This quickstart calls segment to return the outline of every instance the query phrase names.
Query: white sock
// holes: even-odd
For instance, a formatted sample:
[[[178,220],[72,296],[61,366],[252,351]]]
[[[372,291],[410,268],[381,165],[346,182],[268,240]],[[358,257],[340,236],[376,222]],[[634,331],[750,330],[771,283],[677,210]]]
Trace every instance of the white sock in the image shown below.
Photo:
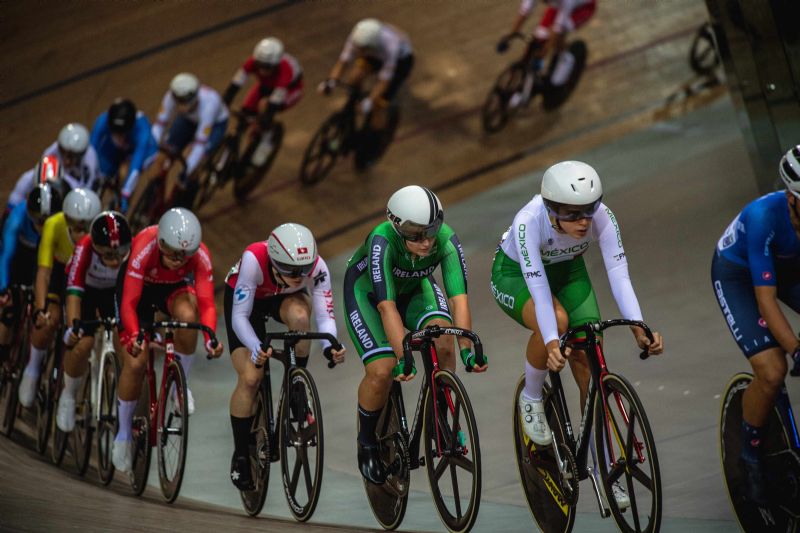
[[[132,421],[137,402],[137,400],[125,401],[118,399],[118,431],[115,438],[115,441],[123,441],[132,440]]]
[[[525,386],[523,390],[523,397],[529,401],[542,401],[542,392],[545,379],[548,373],[548,370],[539,370],[526,361],[525,366]]]
[[[29,360],[25,369],[24,368],[24,373],[37,379],[40,374],[40,366],[42,361],[47,353],[47,349],[39,349],[31,345]]]
[[[575,61],[574,55],[567,50],[564,50],[560,55],[557,63],[550,78],[550,81],[553,86],[560,86],[566,83],[572,71]]]
[[[62,392],[62,398],[74,400],[77,392],[82,382],[82,377],[75,377],[69,376],[65,371],[64,376],[64,388]]]
[[[179,361],[183,369],[187,384],[188,385],[190,370],[194,362],[195,358],[193,355],[189,355],[175,352],[176,359]]]

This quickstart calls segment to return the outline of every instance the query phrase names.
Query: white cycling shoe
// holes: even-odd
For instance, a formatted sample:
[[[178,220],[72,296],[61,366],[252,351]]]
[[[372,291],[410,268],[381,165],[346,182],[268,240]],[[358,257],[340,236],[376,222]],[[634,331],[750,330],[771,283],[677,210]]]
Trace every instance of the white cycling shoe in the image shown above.
[[[133,440],[128,440],[120,441],[114,440],[112,448],[112,463],[117,470],[121,472],[130,472],[132,468],[133,456]]]
[[[186,395],[188,416],[194,414],[195,410],[195,405],[193,396],[191,391],[187,386],[186,391]],[[174,387],[173,389],[172,396],[173,402],[177,402],[175,395],[176,393]],[[179,411],[177,405],[173,405],[173,411],[177,413]]]
[[[23,375],[19,385],[18,394],[19,403],[25,408],[29,408],[33,405],[36,395],[39,378],[39,375],[33,375],[23,372]]]
[[[552,433],[546,419],[544,407],[542,400],[535,401],[526,399],[523,392],[519,397],[518,402],[523,430],[528,437],[538,446],[549,446],[552,442]]]
[[[630,505],[630,499],[625,490],[619,482],[615,482],[612,486],[612,490],[613,496],[620,511],[626,510]]]
[[[57,427],[64,433],[69,433],[74,429],[75,423],[75,410],[76,402],[74,398],[66,398],[62,395],[59,401],[56,416]]]

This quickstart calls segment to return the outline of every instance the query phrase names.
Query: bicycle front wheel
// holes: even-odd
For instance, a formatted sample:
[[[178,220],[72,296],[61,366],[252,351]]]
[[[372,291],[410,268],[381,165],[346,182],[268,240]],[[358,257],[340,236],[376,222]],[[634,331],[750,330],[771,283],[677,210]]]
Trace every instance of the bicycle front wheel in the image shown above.
[[[145,377],[136,407],[132,424],[132,433],[134,449],[131,473],[129,479],[134,495],[141,495],[146,487],[149,474],[152,450],[150,443],[151,433],[155,429],[151,427],[150,416],[150,408],[151,394],[149,384],[149,380]]]
[[[435,374],[432,387],[426,394],[424,417],[424,457],[433,499],[442,521],[449,530],[455,532],[465,532],[470,530],[474,524],[479,510],[481,491],[481,462],[478,433],[473,410],[465,388],[457,376],[448,370],[441,370]]]
[[[166,370],[164,391],[166,396],[159,398],[158,413],[157,452],[160,484],[163,496],[169,504],[174,502],[179,493],[184,472],[188,441],[189,420],[186,381],[182,366],[178,361],[171,361]]]
[[[93,418],[93,412],[91,402],[91,388],[92,384],[91,375],[91,371],[88,371],[85,376],[76,398],[76,412],[75,425],[72,435],[72,450],[74,457],[77,471],[80,476],[84,475],[89,466],[89,462],[92,446],[93,428],[92,424]]]
[[[622,533],[645,532],[649,533],[659,531],[662,513],[662,493],[660,473],[655,444],[646,414],[638,396],[626,379],[619,375],[609,373],[602,377],[595,406],[595,437],[600,475],[610,510]],[[614,494],[614,485],[626,492],[630,502],[628,509],[621,509]]]
[[[289,389],[281,404],[279,416],[280,426],[280,453],[283,483],[289,508],[297,521],[307,521],[312,515],[318,502],[321,490],[324,450],[322,413],[317,389],[310,373],[305,368],[294,368],[289,375]]]
[[[58,466],[62,464],[70,435],[61,431],[56,422],[56,417],[52,417],[50,431],[52,436],[51,451],[51,461]],[[53,401],[55,405],[58,405],[63,387],[63,368],[58,371],[58,376],[56,382],[55,396]]]
[[[253,491],[240,491],[240,496],[246,512],[251,516],[256,516],[261,512],[267,496],[270,467],[270,459],[271,455],[269,429],[269,399],[264,383],[259,388],[256,398],[256,407],[254,421],[254,426],[251,431],[252,442],[250,449],[251,474],[255,487]],[[266,387],[270,387],[268,379],[265,375]]]
[[[342,123],[344,119],[341,113],[335,113],[326,120],[315,134],[305,152],[303,158],[300,171],[300,181],[305,185],[313,185],[324,179],[331,170],[344,146]]]
[[[56,391],[59,384],[58,374],[59,368],[57,353],[57,345],[49,349],[43,364],[35,400],[36,420],[36,449],[39,454],[45,454],[51,429],[54,424],[53,409],[56,398]],[[61,339],[61,330],[56,333],[56,339]]]
[[[4,406],[2,413],[3,417],[0,423],[0,432],[9,437],[13,432],[15,422],[19,406],[18,401],[18,389],[24,367],[29,357],[30,345],[30,327],[27,314],[23,313],[17,327],[20,328],[20,333],[15,342],[5,363],[0,365],[0,405]]]
[[[97,457],[98,475],[103,485],[107,485],[112,481],[115,470],[112,460],[112,448],[117,428],[117,385],[119,373],[119,365],[114,352],[107,352],[103,357],[101,365],[100,376],[102,384],[98,401],[97,444]]]

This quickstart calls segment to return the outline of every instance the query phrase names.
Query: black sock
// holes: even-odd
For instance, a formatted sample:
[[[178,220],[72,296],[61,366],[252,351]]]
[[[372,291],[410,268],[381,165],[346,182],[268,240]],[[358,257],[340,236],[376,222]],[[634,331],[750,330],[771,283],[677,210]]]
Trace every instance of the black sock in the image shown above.
[[[753,463],[758,462],[759,458],[759,450],[761,442],[762,432],[763,428],[753,426],[743,420],[742,423],[742,446],[741,457],[746,461]]]
[[[10,352],[10,345],[0,345],[0,363],[4,362],[7,359]]]
[[[308,361],[308,357],[300,357],[296,356],[296,366],[302,368],[306,368],[307,366]]]
[[[254,419],[254,416],[241,418],[230,415],[233,432],[235,451],[235,456],[249,456],[249,447],[251,439],[251,430]]]
[[[376,444],[377,440],[375,435],[378,419],[382,410],[369,411],[359,405],[358,408],[360,427],[358,438],[359,442],[363,445],[371,445]]]

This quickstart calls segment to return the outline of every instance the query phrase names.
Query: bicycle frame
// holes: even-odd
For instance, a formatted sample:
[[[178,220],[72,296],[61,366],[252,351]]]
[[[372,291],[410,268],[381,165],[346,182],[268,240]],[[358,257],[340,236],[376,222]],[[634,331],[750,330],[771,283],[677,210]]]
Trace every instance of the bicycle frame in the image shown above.
[[[149,447],[155,447],[157,443],[157,431],[154,429],[158,427],[159,415],[163,416],[163,413],[158,413],[158,398],[163,398],[166,393],[166,381],[167,369],[171,362],[175,359],[174,350],[174,332],[170,329],[166,330],[163,344],[152,340],[149,344],[147,365],[146,372],[146,378],[148,382],[149,394],[149,417],[151,430],[149,434]],[[162,369],[162,377],[158,394],[156,396],[155,382],[156,378],[155,371],[154,355],[157,349],[162,349],[165,353]]]

